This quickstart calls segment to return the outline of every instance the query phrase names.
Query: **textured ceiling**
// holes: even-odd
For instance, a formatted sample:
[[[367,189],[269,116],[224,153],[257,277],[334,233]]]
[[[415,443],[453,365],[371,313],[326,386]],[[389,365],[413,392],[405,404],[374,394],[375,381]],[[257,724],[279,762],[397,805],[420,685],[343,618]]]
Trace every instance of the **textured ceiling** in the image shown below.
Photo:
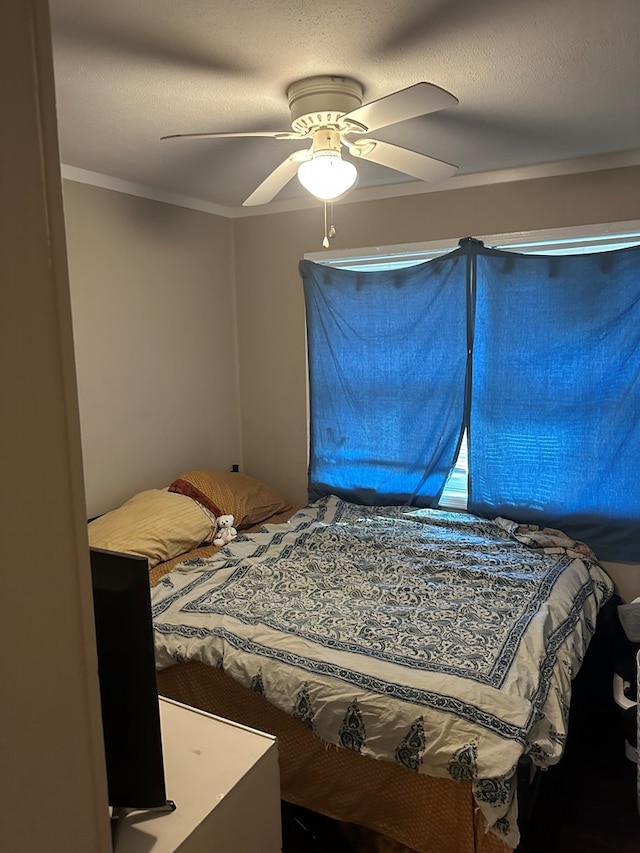
[[[598,162],[640,162],[640,0],[433,0],[339,0],[136,0],[50,0],[62,164],[235,210],[270,171],[302,144],[265,138],[161,141],[163,134],[204,131],[289,130],[288,84],[317,73],[353,77],[363,83],[365,103],[421,81],[432,82],[459,98],[457,107],[400,123],[376,134],[379,138],[458,165],[458,177],[598,156]],[[354,194],[390,193],[392,184],[413,192],[425,185],[389,169],[358,161],[359,179]],[[309,201],[295,177],[274,201]]]

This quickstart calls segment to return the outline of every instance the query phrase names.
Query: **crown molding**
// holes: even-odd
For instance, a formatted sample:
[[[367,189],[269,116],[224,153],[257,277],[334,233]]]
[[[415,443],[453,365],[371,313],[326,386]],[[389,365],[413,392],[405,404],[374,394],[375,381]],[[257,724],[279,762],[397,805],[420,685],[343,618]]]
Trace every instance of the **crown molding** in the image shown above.
[[[233,216],[234,209],[200,199],[184,196],[100,173],[62,164],[61,169],[63,179],[99,187],[130,195],[157,201],[229,218]]]
[[[397,197],[455,190],[501,183],[552,177],[640,165],[640,149],[588,156],[546,163],[480,173],[457,175],[434,185],[419,181],[411,181],[384,186],[356,189],[340,200],[339,204],[349,204]],[[96,186],[115,191],[229,218],[238,218],[314,208],[323,203],[313,197],[278,201],[257,207],[229,207],[204,200],[181,195],[103,174],[62,164],[62,177],[67,180]]]

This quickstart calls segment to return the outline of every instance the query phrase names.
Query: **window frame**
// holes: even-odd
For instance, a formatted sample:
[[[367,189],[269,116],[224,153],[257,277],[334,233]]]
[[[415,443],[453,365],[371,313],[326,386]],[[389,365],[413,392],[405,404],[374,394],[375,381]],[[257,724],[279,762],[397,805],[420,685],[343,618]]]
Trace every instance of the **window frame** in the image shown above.
[[[640,244],[640,219],[623,222],[485,235],[473,238],[482,241],[487,247],[527,254],[557,255],[609,251]],[[345,269],[360,271],[388,270],[423,263],[458,248],[459,238],[454,238],[413,243],[332,251],[330,247],[322,252],[305,253],[304,258],[314,262]],[[467,509],[468,488],[467,439],[465,429],[458,455],[445,484],[439,503],[439,508],[463,511]]]

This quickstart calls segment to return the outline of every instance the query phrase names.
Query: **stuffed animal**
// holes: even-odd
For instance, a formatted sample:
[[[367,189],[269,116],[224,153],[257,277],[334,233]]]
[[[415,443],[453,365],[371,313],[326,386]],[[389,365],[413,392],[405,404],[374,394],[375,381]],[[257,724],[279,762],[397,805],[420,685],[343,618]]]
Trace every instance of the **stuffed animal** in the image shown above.
[[[217,546],[222,546],[227,544],[237,536],[237,531],[233,525],[234,521],[234,515],[221,515],[216,520],[217,531],[214,539],[213,544]]]

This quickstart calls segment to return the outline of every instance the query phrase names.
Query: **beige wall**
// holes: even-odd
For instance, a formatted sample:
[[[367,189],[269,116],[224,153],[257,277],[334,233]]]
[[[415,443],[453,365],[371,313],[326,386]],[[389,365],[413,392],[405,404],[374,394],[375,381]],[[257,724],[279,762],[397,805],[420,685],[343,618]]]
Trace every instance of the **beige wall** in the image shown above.
[[[109,510],[139,490],[168,485],[181,471],[196,467],[227,468],[241,461],[235,303],[234,299],[232,223],[229,219],[66,180],[64,187],[65,209],[88,517]]]
[[[2,627],[5,644],[0,665],[3,700],[0,707],[0,848],[13,853],[68,853],[72,851],[107,853],[111,850],[95,649],[76,392],[49,31],[46,4],[35,0],[4,0],[0,6],[0,111],[5,132],[0,134],[0,373],[3,392],[2,429],[3,508],[1,519],[3,576],[2,585]]]
[[[67,181],[65,200],[88,512],[90,516],[115,506],[139,489],[165,485],[183,468],[243,466],[243,470],[270,483],[298,505],[306,501],[307,443],[307,382],[304,307],[298,263],[305,253],[322,251],[323,206],[302,211],[228,219]],[[611,170],[335,206],[336,237],[331,248],[342,249],[634,220],[640,218],[639,195],[631,190],[640,181],[640,167]],[[640,594],[640,578],[629,585],[627,571],[618,574],[626,597]]]

